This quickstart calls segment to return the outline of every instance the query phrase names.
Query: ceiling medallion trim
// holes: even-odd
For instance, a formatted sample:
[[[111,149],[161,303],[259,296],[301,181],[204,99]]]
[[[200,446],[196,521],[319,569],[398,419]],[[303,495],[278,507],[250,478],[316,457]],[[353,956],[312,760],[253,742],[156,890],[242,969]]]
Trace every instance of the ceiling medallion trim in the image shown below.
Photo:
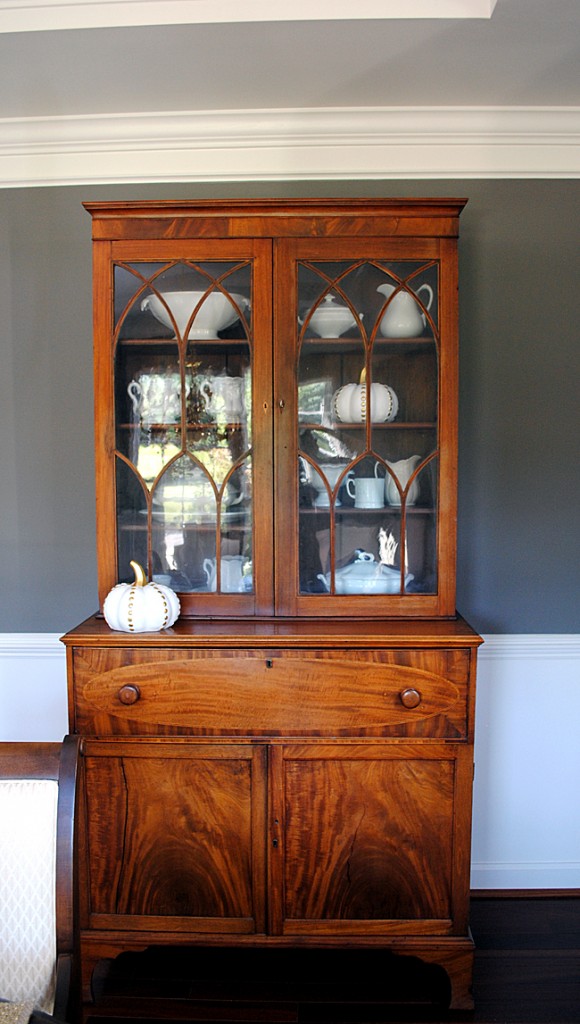
[[[132,182],[282,180],[314,179],[477,178],[574,178],[580,176],[580,107],[479,108],[348,108],[181,112],[0,119],[0,187],[11,187]]]
[[[0,0],[0,32],[50,31],[182,24],[297,21],[321,20],[328,21],[377,19],[489,19],[498,0],[359,0],[353,10],[352,0],[318,0],[317,5],[308,0],[296,0],[291,4],[272,4],[270,0],[181,0],[29,0],[25,3],[8,0]]]

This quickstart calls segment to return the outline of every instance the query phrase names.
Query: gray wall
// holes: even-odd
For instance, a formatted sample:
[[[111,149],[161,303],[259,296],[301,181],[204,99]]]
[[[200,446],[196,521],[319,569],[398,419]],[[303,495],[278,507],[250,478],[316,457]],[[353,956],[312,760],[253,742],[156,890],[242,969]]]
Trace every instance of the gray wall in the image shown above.
[[[580,350],[577,307],[580,284],[578,257],[578,183],[574,181],[383,182],[261,184],[32,189],[0,191],[0,632],[64,632],[96,609],[92,380],[90,219],[81,206],[81,200],[259,195],[449,195],[470,197],[460,223],[461,368],[458,608],[478,630],[488,633],[580,632],[579,524]]]

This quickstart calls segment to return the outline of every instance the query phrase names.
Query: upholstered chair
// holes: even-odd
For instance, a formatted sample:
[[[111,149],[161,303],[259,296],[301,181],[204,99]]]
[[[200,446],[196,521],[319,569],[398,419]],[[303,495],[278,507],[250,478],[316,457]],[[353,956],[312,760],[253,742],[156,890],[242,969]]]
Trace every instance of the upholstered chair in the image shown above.
[[[74,1020],[75,1012],[72,981],[75,949],[75,809],[79,737],[67,736],[62,743],[0,743],[0,999],[30,1005],[61,1020]]]

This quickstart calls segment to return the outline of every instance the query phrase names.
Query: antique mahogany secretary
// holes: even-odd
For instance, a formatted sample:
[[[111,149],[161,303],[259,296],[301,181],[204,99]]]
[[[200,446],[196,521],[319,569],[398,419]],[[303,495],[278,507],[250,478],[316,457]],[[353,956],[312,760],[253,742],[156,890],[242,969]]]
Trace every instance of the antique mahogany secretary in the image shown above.
[[[90,1007],[92,971],[100,958],[160,945],[376,947],[441,965],[450,977],[451,1007],[469,1007],[473,952],[468,913],[476,651],[481,639],[455,612],[457,409],[457,233],[463,200],[389,200],[87,203],[93,221],[98,563],[101,603],[114,583],[131,579],[130,561],[179,594],[183,614],[173,628],[154,634],[113,633],[99,614],[67,634],[71,729],[84,737],[81,939],[84,999]]]

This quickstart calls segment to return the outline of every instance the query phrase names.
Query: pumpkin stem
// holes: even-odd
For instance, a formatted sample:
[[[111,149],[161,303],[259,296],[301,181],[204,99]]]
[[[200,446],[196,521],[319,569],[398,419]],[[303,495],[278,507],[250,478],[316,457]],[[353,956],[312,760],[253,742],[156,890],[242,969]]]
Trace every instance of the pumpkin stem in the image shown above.
[[[135,578],[134,585],[141,587],[145,586],[147,582],[147,578],[143,569],[141,565],[135,561],[131,561],[130,565],[134,572]]]
[[[359,384],[363,385],[366,381],[366,367],[364,367],[361,372],[359,380]]]

